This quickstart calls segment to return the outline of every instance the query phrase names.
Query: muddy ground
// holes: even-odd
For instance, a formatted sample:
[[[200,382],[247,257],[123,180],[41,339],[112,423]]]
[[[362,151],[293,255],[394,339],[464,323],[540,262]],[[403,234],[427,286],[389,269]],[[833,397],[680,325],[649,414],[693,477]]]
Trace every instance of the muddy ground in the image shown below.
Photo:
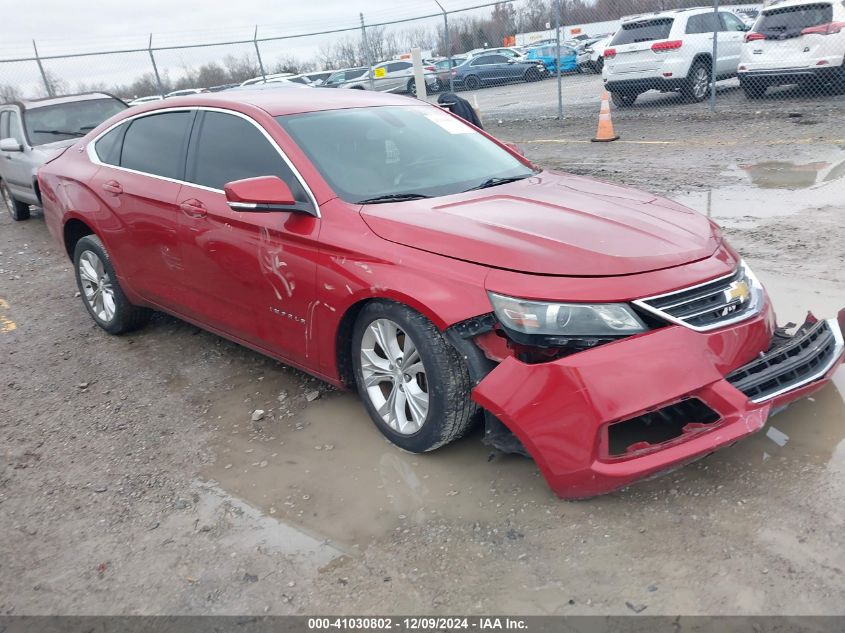
[[[355,398],[187,324],[162,315],[132,336],[111,337],[95,327],[76,295],[69,263],[36,213],[30,222],[13,224],[4,214],[0,227],[0,614],[318,613],[459,613],[576,614],[845,613],[845,369],[827,389],[773,417],[762,433],[674,473],[592,501],[564,502],[552,496],[532,462],[519,457],[491,456],[475,434],[431,455],[402,454],[379,436]],[[615,120],[622,142],[592,145],[594,118],[487,125],[499,137],[518,142],[537,163],[643,187],[677,198],[716,218],[771,291],[782,321],[801,319],[807,308],[827,317],[845,304],[845,141],[842,114],[820,111],[791,118],[786,110],[777,116],[710,119],[706,114],[675,120],[626,113]],[[263,420],[251,421],[254,409],[265,410]]]

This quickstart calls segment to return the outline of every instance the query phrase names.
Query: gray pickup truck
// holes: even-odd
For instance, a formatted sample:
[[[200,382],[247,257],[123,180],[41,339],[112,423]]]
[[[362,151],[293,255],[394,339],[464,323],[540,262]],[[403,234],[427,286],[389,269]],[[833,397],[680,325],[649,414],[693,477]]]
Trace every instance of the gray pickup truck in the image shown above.
[[[45,162],[104,121],[127,107],[123,101],[107,93],[88,93],[75,95],[17,102],[0,105],[0,196],[14,221],[29,219],[31,205],[40,205],[40,194],[37,181],[37,170]]]

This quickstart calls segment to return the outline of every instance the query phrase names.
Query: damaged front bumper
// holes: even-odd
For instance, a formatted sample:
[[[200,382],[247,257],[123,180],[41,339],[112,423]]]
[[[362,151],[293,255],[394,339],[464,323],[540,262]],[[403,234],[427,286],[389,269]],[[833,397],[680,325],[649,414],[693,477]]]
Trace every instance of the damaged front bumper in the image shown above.
[[[775,330],[768,305],[757,317],[732,326],[702,333],[681,325],[672,325],[545,363],[527,364],[508,356],[477,383],[472,399],[507,426],[534,459],[553,491],[562,498],[584,498],[608,492],[643,478],[684,465],[761,429],[772,411],[823,387],[843,360],[843,330],[845,326],[845,309],[834,319],[816,322],[812,317],[791,336]]]

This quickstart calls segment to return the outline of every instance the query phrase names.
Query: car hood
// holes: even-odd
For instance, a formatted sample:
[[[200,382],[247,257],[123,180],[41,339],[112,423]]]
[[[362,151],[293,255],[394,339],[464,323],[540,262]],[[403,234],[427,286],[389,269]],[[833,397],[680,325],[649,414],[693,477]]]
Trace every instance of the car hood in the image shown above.
[[[38,145],[33,148],[33,153],[37,158],[35,162],[43,163],[56,158],[62,154],[65,150],[81,140],[78,138],[71,138]]]
[[[374,233],[386,240],[444,256],[493,267],[528,273],[567,276],[609,276],[633,274],[681,265],[709,257],[719,246],[721,238],[717,228],[707,218],[677,203],[633,189],[576,176],[545,171],[536,176],[517,182],[442,198],[361,206],[361,216]]]

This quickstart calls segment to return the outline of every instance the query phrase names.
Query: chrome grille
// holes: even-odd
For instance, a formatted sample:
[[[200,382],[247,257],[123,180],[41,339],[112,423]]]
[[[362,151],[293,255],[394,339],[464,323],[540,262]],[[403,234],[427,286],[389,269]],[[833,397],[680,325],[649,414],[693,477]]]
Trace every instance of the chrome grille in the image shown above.
[[[762,303],[762,287],[746,265],[741,264],[734,273],[718,279],[670,293],[642,299],[634,302],[638,306],[668,321],[689,327],[699,331],[714,329],[749,318],[758,312]]]

